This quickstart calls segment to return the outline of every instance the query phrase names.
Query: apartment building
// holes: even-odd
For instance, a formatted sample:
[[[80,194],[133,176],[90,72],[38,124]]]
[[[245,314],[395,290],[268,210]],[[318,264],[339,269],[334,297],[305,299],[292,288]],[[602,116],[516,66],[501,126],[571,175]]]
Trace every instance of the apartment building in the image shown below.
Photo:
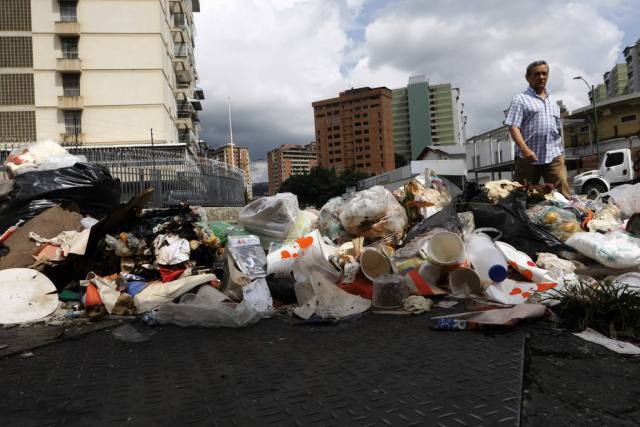
[[[195,147],[199,139],[200,124],[197,118],[204,92],[196,86],[197,76],[194,58],[194,32],[193,13],[199,11],[199,0],[4,0],[0,17],[0,141],[27,141],[50,139],[69,145],[119,145],[150,144],[152,131],[155,144],[184,144]]]
[[[249,151],[246,147],[241,147],[231,143],[209,150],[209,156],[221,162],[223,162],[240,169],[243,171],[245,189],[248,199],[252,199],[253,198],[251,166]]]
[[[450,83],[430,85],[424,75],[410,77],[407,86],[393,90],[392,108],[394,149],[399,162],[403,164],[416,159],[421,152],[428,146],[463,144],[465,137],[466,117],[464,113],[464,106],[460,99],[459,89],[452,87]]]
[[[603,75],[604,84],[606,88],[606,97],[600,97],[601,99],[614,97],[622,95],[628,91],[628,68],[626,63],[618,63],[611,70]]]
[[[267,153],[269,191],[269,195],[275,194],[284,181],[286,181],[290,176],[308,174],[312,168],[317,165],[317,154],[316,143],[314,142],[303,146],[301,145],[289,144],[283,145]]]
[[[627,47],[622,51],[626,62],[628,82],[627,83],[627,93],[640,92],[640,38],[635,44]]]
[[[313,102],[316,143],[318,147],[318,161],[322,167],[335,169],[338,174],[348,170],[376,174],[393,169],[395,164],[392,131],[392,91],[385,87],[372,88],[362,87],[339,92],[339,97]]]

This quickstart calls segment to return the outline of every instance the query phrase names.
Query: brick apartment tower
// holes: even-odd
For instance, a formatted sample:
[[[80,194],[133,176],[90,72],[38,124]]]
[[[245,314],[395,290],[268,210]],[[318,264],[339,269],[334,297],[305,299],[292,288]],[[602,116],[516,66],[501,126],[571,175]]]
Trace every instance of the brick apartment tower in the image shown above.
[[[267,154],[269,181],[269,195],[275,194],[283,182],[293,175],[308,174],[311,169],[317,165],[317,153],[315,142],[304,146],[291,144],[283,145],[271,151]]]
[[[364,87],[340,92],[339,97],[313,102],[317,146],[320,166],[335,169],[337,174],[350,169],[375,175],[395,168],[392,117],[392,91],[385,87],[372,88]]]

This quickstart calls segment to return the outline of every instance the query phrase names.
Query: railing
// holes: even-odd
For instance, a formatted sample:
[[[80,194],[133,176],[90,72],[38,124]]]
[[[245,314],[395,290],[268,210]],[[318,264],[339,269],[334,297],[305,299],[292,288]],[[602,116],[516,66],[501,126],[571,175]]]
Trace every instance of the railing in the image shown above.
[[[62,53],[62,57],[65,59],[77,59],[78,57],[78,46],[68,46],[70,47],[63,46]]]
[[[174,56],[177,57],[188,57],[189,53],[189,51],[187,43],[181,42],[175,42],[174,45]]]
[[[166,148],[162,147],[113,147],[83,146],[81,147],[66,147],[71,153],[85,156],[88,162],[95,163],[105,166],[113,177],[120,179],[122,188],[121,202],[125,202],[135,195],[150,187],[155,188],[154,197],[147,206],[151,207],[167,207],[182,202],[194,205],[211,206],[243,206],[245,202],[244,193],[244,180],[242,170],[214,159],[193,156],[183,147]],[[9,152],[21,144],[15,143],[0,144],[0,160],[3,164]],[[4,168],[0,166],[0,178],[4,172]]]
[[[69,86],[63,87],[63,96],[72,97],[80,96],[80,87],[79,85],[77,86]]]
[[[60,18],[62,22],[77,22],[77,0],[71,0],[69,1],[60,1]]]

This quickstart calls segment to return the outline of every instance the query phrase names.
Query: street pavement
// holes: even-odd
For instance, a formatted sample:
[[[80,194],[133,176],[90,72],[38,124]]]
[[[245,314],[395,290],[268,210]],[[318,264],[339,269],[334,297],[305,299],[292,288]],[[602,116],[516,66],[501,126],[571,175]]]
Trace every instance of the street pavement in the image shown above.
[[[56,425],[436,425],[441,426],[488,425],[633,425],[640,418],[639,359],[620,356],[538,322],[504,331],[436,331],[429,328],[429,316],[382,315],[369,313],[359,318],[332,325],[292,325],[277,317],[244,329],[205,329],[132,325],[146,341],[136,343],[120,341],[113,336],[117,326],[78,335],[0,359],[0,417],[3,426]],[[8,329],[14,333],[34,334],[38,327]]]

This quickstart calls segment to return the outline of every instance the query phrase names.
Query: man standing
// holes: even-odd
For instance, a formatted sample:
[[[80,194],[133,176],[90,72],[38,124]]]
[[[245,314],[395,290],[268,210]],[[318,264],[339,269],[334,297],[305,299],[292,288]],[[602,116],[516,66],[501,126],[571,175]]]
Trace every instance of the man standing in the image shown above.
[[[567,180],[563,146],[560,131],[560,109],[555,99],[550,93],[546,86],[549,74],[549,65],[544,61],[535,61],[527,66],[525,77],[529,84],[528,88],[523,92],[516,95],[512,101],[504,124],[510,125],[510,133],[516,145],[515,156],[515,170],[514,179],[522,184],[538,184],[541,176],[546,183],[554,184],[558,190],[566,197],[570,197],[570,190]]]

